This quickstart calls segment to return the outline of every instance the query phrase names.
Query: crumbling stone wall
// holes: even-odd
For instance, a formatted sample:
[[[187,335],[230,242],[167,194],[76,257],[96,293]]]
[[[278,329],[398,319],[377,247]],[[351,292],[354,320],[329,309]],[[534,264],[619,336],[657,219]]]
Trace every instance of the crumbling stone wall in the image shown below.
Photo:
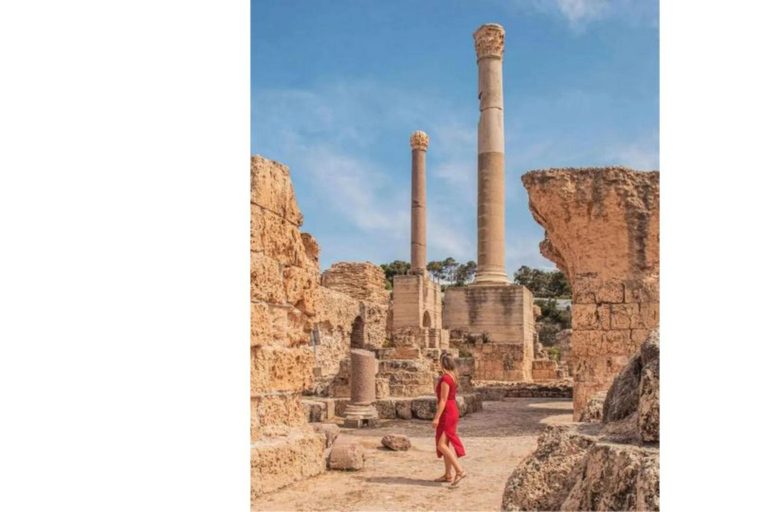
[[[348,396],[348,376],[349,367],[343,363],[349,359],[354,324],[356,319],[362,330],[362,349],[373,350],[381,348],[388,336],[387,329],[387,319],[389,312],[389,299],[383,303],[366,301],[321,285],[317,291],[317,313],[314,320],[318,335],[317,345],[313,347],[315,355],[316,377],[313,393],[323,395],[334,394],[331,386],[334,381],[341,394],[336,396]]]
[[[385,287],[386,279],[382,268],[370,262],[359,263],[355,262],[336,262],[330,268],[321,274],[321,285],[343,293],[358,300],[384,305],[388,304],[390,297],[390,293]]]
[[[541,252],[564,272],[573,289],[572,332],[569,360],[574,378],[574,418],[578,417],[592,394],[608,388],[612,380],[659,321],[659,172],[638,172],[619,167],[579,169],[557,169],[527,172],[521,179],[529,194],[529,206],[534,218],[546,231],[544,240],[540,245]]]
[[[288,168],[277,162],[253,155],[251,162],[251,441],[251,494],[253,498],[325,470],[325,438],[309,426],[300,401],[301,392],[311,386],[313,379],[313,355],[308,345],[316,309],[319,284],[318,245],[312,237],[299,231],[303,219],[295,199]]]

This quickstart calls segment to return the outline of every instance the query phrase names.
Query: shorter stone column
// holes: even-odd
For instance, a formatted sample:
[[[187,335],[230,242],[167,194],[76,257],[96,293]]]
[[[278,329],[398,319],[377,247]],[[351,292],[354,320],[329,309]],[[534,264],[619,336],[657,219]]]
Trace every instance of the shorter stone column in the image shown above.
[[[354,349],[350,351],[351,365],[351,399],[349,404],[345,409],[344,427],[360,428],[366,426],[376,426],[378,422],[378,412],[373,403],[376,399],[375,386],[375,378],[377,371],[377,361],[373,352],[360,349]]]

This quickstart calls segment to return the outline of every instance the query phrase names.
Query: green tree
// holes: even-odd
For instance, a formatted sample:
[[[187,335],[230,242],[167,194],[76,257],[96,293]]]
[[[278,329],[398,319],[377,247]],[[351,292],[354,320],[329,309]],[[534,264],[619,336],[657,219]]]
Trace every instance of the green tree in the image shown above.
[[[571,289],[563,273],[559,270],[551,271],[545,271],[538,269],[532,269],[526,266],[522,266],[514,273],[514,279],[515,283],[525,286],[537,297],[555,298],[570,298],[571,294]]]
[[[437,261],[432,261],[427,264],[427,270],[433,279],[439,282],[443,281],[445,278],[443,264],[443,262]]]
[[[470,283],[474,281],[474,279],[477,269],[477,263],[471,260],[465,264],[459,265],[456,274],[456,286],[463,286]]]
[[[400,260],[396,260],[390,263],[382,264],[380,266],[384,271],[387,282],[387,289],[393,289],[393,279],[395,275],[403,275],[407,274],[411,267],[410,263]]]

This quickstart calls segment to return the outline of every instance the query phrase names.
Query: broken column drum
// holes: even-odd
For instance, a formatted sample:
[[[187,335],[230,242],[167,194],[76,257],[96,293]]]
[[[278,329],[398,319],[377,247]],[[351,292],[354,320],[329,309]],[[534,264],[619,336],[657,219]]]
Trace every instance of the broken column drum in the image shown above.
[[[350,351],[351,363],[351,400],[345,411],[345,417],[344,426],[358,428],[365,426],[375,426],[378,422],[378,413],[373,404],[376,398],[375,391],[375,378],[377,371],[377,363],[374,353],[366,350],[355,349]]]
[[[505,176],[504,120],[502,66],[505,32],[502,26],[495,24],[485,24],[473,33],[479,74],[478,91],[480,114],[478,130],[478,266],[475,280],[476,284],[493,283],[508,283],[505,267]]]
[[[426,152],[429,142],[429,136],[424,131],[415,131],[410,138],[410,143],[412,150],[412,191],[411,214],[411,273],[426,275]]]

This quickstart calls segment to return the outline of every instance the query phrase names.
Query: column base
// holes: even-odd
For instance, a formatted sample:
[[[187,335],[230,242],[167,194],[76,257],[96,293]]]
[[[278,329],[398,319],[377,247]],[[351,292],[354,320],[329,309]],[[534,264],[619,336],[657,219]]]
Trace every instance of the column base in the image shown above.
[[[345,409],[344,427],[349,428],[353,428],[374,427],[378,426],[379,421],[378,410],[371,404],[369,405],[348,405]]]
[[[509,279],[505,271],[485,271],[483,272],[478,272],[472,285],[495,284],[510,284]]]

